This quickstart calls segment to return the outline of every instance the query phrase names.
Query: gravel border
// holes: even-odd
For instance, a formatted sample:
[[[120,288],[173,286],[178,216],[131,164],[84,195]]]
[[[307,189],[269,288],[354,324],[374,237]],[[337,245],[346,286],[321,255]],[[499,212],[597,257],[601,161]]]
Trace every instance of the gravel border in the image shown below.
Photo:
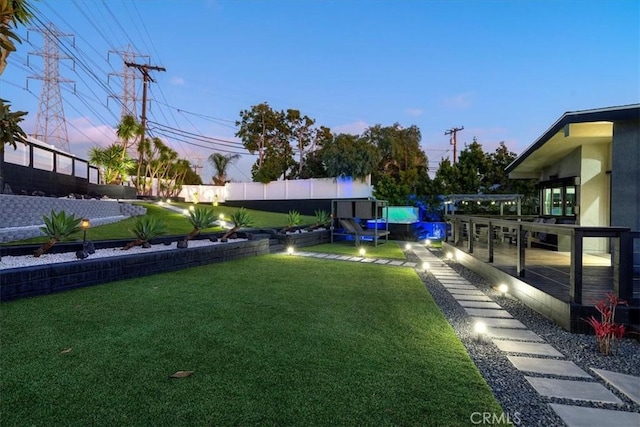
[[[598,368],[640,377],[640,342],[632,339],[624,339],[616,346],[616,355],[606,356],[599,353],[595,346],[595,338],[591,335],[569,333],[548,319],[529,308],[513,297],[502,295],[491,287],[491,283],[484,278],[454,261],[446,261],[439,250],[430,249],[432,253],[457,273],[474,285],[525,325],[564,355],[564,360],[572,361],[599,382],[604,385],[623,401],[624,405],[606,404],[545,397],[538,394],[525,378],[525,373],[516,369],[507,358],[506,353],[502,352],[491,341],[479,342],[472,330],[471,318],[451,295],[430,272],[417,271],[428,290],[466,348],[469,354],[513,424],[541,426],[564,425],[563,421],[558,417],[548,404],[553,403],[636,412],[640,412],[640,406],[609,386],[589,368]],[[567,379],[567,377],[537,374],[527,372],[526,376]],[[406,256],[412,261],[418,261],[418,257],[409,251]],[[572,380],[593,381],[585,378],[571,378]]]

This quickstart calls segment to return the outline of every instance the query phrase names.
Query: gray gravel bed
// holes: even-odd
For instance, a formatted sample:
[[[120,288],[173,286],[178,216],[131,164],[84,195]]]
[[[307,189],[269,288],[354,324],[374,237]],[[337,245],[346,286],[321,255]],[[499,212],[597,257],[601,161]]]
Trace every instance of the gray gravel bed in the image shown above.
[[[563,354],[565,359],[573,362],[611,390],[623,401],[624,405],[601,404],[540,396],[525,379],[525,373],[516,369],[507,358],[506,353],[502,352],[489,340],[480,343],[472,329],[471,318],[445,288],[428,272],[419,272],[420,276],[434,299],[462,342],[499,402],[514,424],[518,421],[520,426],[560,426],[565,425],[548,404],[555,403],[640,412],[640,406],[604,383],[590,368],[599,368],[640,377],[640,344],[637,340],[623,339],[616,348],[616,355],[606,356],[599,353],[595,346],[595,336],[569,333],[549,320],[508,295],[504,297],[492,288],[490,283],[481,276],[452,261],[446,261],[447,265],[474,285],[526,326]],[[526,376],[568,379],[564,377],[526,373]],[[412,262],[418,258],[410,251],[407,255]],[[435,255],[443,259],[439,251],[432,250]],[[573,380],[594,381],[582,378],[569,378]]]

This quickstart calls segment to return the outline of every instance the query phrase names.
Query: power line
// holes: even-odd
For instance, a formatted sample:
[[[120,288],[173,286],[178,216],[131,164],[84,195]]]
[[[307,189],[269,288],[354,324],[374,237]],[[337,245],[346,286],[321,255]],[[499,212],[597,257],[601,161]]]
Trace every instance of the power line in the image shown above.
[[[464,126],[462,126],[458,128],[452,128],[446,131],[445,130],[445,135],[451,135],[450,142],[450,143],[453,147],[453,164],[455,164],[457,160],[457,132],[458,132],[464,129]]]

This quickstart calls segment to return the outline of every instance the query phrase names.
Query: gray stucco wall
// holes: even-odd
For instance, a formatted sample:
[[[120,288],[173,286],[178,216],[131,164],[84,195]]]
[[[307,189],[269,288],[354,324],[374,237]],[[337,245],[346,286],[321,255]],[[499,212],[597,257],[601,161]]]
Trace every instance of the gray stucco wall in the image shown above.
[[[633,230],[640,231],[640,120],[614,123],[613,137],[612,164],[611,225],[629,227]]]

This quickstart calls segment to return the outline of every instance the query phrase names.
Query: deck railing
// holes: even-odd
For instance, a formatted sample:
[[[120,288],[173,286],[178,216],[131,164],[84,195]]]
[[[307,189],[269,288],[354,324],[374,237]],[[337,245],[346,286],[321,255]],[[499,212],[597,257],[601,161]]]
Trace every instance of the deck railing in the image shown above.
[[[634,239],[638,248],[639,232],[632,232],[627,227],[590,227],[562,224],[552,224],[533,222],[534,217],[512,217],[505,219],[496,217],[457,215],[447,215],[446,220],[449,225],[450,233],[447,237],[447,241],[470,254],[474,254],[475,237],[483,227],[486,231],[488,256],[485,262],[494,263],[494,245],[497,240],[508,240],[516,246],[515,268],[517,277],[524,278],[526,270],[526,254],[527,240],[532,236],[538,233],[553,234],[559,236],[568,236],[570,244],[569,289],[569,298],[571,303],[582,304],[584,238],[603,238],[610,239],[611,264],[613,271],[613,291],[620,298],[628,300],[633,299],[634,263]]]

